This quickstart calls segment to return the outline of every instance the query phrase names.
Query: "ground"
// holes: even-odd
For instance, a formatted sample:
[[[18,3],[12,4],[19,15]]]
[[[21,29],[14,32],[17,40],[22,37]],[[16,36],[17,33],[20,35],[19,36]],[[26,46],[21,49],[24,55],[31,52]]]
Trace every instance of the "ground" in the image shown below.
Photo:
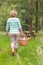
[[[43,31],[41,31],[38,33],[37,34],[36,38],[31,38],[29,42],[28,41],[28,46],[20,46],[19,44],[18,53],[13,57],[11,54],[10,41],[10,37],[8,37],[10,36],[6,37],[5,33],[0,33],[0,65],[43,65]]]

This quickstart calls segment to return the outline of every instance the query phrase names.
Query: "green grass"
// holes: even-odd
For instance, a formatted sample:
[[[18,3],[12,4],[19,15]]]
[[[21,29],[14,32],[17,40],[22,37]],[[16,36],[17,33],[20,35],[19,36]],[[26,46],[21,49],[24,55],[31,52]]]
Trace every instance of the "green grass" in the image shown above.
[[[41,31],[40,34],[39,32],[34,40],[34,38],[30,38],[32,39],[28,42],[28,46],[20,46],[19,44],[18,53],[19,54],[16,54],[13,58],[11,54],[10,42],[10,38],[8,37],[7,39],[6,35],[2,34],[0,34],[0,65],[43,65],[43,37],[41,35]],[[43,32],[42,34],[43,36]]]

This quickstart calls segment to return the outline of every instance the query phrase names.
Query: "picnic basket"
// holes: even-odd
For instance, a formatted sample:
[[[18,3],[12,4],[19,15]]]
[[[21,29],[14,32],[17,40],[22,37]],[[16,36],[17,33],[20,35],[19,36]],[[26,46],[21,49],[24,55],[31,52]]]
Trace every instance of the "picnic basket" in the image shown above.
[[[23,37],[24,38],[20,37],[19,40],[20,47],[21,46],[27,46],[30,39],[30,38],[25,37],[27,38]]]

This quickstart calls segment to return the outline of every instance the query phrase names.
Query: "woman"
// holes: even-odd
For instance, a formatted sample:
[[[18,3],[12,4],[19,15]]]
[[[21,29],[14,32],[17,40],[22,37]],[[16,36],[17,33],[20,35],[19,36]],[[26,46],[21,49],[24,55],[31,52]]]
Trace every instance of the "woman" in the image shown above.
[[[21,24],[20,23],[20,19],[15,16],[17,16],[17,12],[15,10],[11,10],[13,11],[10,11],[10,15],[11,17],[7,20],[6,29],[6,35],[8,35],[8,30],[10,31],[9,35],[10,33],[11,43],[12,55],[13,57],[15,53],[15,49],[17,53],[18,47],[18,38],[20,34],[20,32],[23,37],[24,35]]]

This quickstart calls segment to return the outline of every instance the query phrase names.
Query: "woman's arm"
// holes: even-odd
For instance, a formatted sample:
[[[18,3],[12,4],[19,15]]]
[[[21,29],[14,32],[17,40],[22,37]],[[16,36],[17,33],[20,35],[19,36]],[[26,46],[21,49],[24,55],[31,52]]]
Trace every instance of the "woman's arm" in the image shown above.
[[[20,32],[22,37],[25,35],[21,27]]]
[[[9,26],[9,21],[7,21],[6,28],[6,36],[8,36],[8,32]]]
[[[19,22],[19,29],[22,37],[23,35],[24,37],[24,34],[21,23],[20,24],[20,19]]]

